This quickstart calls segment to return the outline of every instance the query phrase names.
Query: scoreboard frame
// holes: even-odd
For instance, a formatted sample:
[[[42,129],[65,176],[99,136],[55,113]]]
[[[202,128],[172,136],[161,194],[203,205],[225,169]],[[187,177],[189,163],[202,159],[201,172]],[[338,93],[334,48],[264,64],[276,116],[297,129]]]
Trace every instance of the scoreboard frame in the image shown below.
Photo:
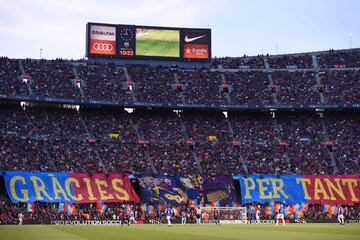
[[[135,25],[88,22],[86,26],[86,56],[96,58],[96,57],[114,59],[127,59],[150,60],[157,60],[203,62],[210,62],[211,58],[211,28],[180,28],[174,27],[152,26]],[[179,57],[167,56],[151,56],[137,55],[136,50],[136,29],[145,29],[164,30],[179,31]],[[122,36],[120,31],[126,28],[131,29],[130,36],[124,40],[124,33]],[[101,30],[97,32],[91,30],[92,26],[96,28],[106,29],[110,31]],[[104,48],[108,51],[111,50],[111,53],[102,52],[100,49],[98,52],[99,46]],[[94,51],[94,43],[98,48]],[[119,55],[122,50],[123,55]],[[95,42],[98,41],[103,41],[106,43],[100,42]],[[102,40],[97,40],[99,38]]]

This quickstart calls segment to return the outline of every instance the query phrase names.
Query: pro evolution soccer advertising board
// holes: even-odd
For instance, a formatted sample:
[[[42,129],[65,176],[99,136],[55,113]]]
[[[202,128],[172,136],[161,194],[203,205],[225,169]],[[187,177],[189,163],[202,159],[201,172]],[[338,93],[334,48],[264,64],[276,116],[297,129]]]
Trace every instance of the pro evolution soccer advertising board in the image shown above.
[[[120,25],[97,23],[87,23],[87,42],[86,51],[88,57],[103,57],[129,59],[150,59],[173,60],[189,60],[210,61],[211,57],[211,29],[200,29],[178,28],[146,26],[126,25]]]

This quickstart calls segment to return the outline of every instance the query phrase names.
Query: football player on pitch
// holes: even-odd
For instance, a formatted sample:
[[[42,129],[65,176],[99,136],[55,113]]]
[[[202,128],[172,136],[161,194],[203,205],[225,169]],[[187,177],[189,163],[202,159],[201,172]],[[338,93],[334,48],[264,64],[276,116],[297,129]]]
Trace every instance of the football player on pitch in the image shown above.
[[[280,219],[282,220],[283,224],[284,227],[285,225],[285,221],[284,216],[285,218],[285,208],[283,204],[280,204],[280,207],[278,211],[276,222],[276,226],[278,226],[279,220]]]

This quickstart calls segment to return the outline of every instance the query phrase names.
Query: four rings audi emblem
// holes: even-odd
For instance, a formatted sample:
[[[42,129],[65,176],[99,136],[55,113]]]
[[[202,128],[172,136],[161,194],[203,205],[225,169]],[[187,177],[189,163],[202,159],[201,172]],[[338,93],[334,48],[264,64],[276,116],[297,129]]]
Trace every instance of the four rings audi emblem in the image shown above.
[[[93,45],[93,49],[98,50],[108,51],[112,51],[113,50],[113,46],[112,44],[102,43],[94,43]]]

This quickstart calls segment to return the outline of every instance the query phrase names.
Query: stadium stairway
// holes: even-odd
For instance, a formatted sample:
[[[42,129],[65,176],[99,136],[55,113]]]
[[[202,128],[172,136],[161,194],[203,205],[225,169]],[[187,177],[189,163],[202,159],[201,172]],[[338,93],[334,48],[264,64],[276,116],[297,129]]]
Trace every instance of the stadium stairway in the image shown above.
[[[276,90],[273,94],[272,92],[272,97],[273,103],[278,104],[277,92]],[[268,78],[270,85],[274,85],[274,83],[271,73],[267,73]]]
[[[200,160],[197,155],[195,149],[195,145],[194,148],[192,150],[192,154],[194,162],[195,162],[198,169],[201,174],[203,170],[202,169],[200,162]],[[188,135],[186,126],[180,114],[179,117],[181,125],[183,136],[185,139],[189,139],[189,135]]]
[[[137,138],[138,141],[143,140],[145,139],[144,133],[143,135],[141,131],[139,128],[138,124],[132,121],[132,119],[130,119],[130,121],[133,126],[134,127]],[[150,152],[146,150],[144,151],[146,159],[146,160],[151,169],[154,174],[158,174],[158,173],[157,169],[156,169],[154,164],[150,157],[149,153]]]
[[[241,151],[238,151],[238,155],[241,162],[243,168],[246,174],[248,174],[248,167],[245,160],[244,159],[241,153],[239,152]],[[231,139],[234,139],[235,131],[234,133],[233,127],[231,122],[227,117],[226,120],[228,124],[228,129],[229,127],[228,131],[231,136]],[[234,146],[232,146],[232,150],[234,150]]]
[[[97,159],[100,167],[103,169],[104,173],[106,173],[107,174],[108,172],[102,159],[101,156],[96,148],[91,148],[90,150],[94,152]],[[94,134],[92,134],[85,122],[82,115],[80,114],[79,113],[79,118],[85,130],[88,137],[95,137]]]
[[[224,73],[221,68],[220,72],[221,70],[220,74],[222,82],[222,84],[226,84],[226,81]],[[232,102],[231,98],[229,93],[226,93],[225,95],[227,100],[227,104],[231,104]]]
[[[182,118],[181,119],[181,114],[179,118],[180,120],[181,125],[183,136],[184,134],[185,139],[189,139],[189,137],[187,131],[186,126]]]
[[[58,170],[51,156],[51,155],[48,150],[46,141],[41,141],[42,143],[41,147],[42,152],[46,155],[47,158],[54,170]],[[35,133],[35,136],[38,141],[41,140],[41,136],[38,129],[33,122],[31,118],[27,113],[26,115],[27,119],[30,126],[31,126]]]
[[[84,82],[81,78],[80,80],[80,87],[78,87],[80,94],[81,98],[83,99],[85,98],[85,94],[82,86],[86,86],[85,80]],[[75,79],[79,78],[78,71],[77,73],[77,69],[74,65],[72,69],[73,71],[73,73],[75,77]],[[73,83],[76,87],[76,83],[74,82]]]
[[[125,75],[127,82],[132,82],[131,76],[130,75],[126,66],[124,66],[123,69],[123,71]],[[131,92],[131,96],[132,100],[134,103],[138,101],[137,100],[133,90]]]
[[[179,78],[177,72],[174,72],[174,77],[176,85],[177,84],[181,83],[179,80]],[[184,102],[185,104],[185,97],[182,91],[180,92],[180,96],[183,104]]]
[[[326,104],[324,96],[325,95],[321,92],[319,92],[320,100],[321,104]],[[321,84],[321,81],[319,76],[319,72],[317,70],[315,74],[317,84]]]
[[[268,62],[268,60],[266,56],[265,55],[263,59],[264,61],[265,69],[268,70],[270,70],[270,66]]]
[[[334,173],[338,173],[339,172],[338,169],[337,164],[335,160],[335,156],[334,149],[333,147],[333,151],[331,151],[327,148],[326,148],[330,156],[331,162],[332,165],[334,169]],[[329,138],[329,137],[326,125],[324,121],[323,115],[322,114],[321,121],[324,137],[324,142],[331,140]]]
[[[203,171],[200,161],[199,157],[197,155],[195,150],[196,147],[195,144],[192,152],[193,158],[195,162],[199,172],[201,175],[203,172]]]
[[[319,68],[318,67],[317,56],[314,54],[312,54],[312,63],[313,67],[315,70]]]
[[[30,73],[28,77],[29,77],[27,84],[26,82],[26,86],[29,94],[29,96],[33,96],[34,95],[31,85],[31,75]],[[22,77],[25,73],[24,68],[22,62],[22,60],[20,60],[18,61],[19,65],[19,68],[22,74]],[[23,79],[20,79],[20,78],[19,79],[22,83]]]

